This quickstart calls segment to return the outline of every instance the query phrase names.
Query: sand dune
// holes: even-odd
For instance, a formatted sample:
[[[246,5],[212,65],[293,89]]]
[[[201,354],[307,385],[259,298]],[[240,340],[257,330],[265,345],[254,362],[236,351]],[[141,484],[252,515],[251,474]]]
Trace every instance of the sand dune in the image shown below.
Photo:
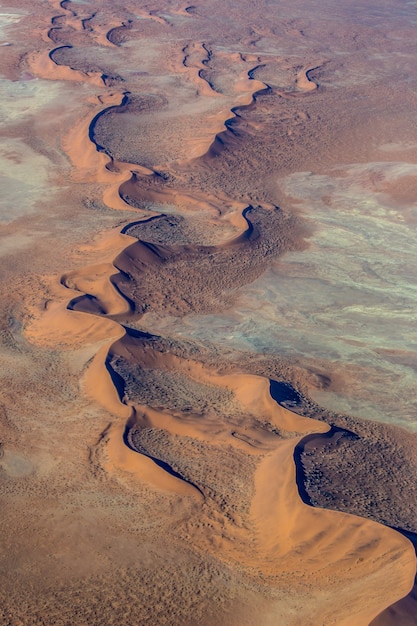
[[[135,407],[133,416],[128,420],[126,433],[130,447],[145,456],[158,460],[175,458],[175,475],[194,485],[204,497],[205,507],[195,515],[206,517],[208,506],[218,508],[218,494],[212,482],[206,484],[200,468],[194,467],[187,443],[190,438],[200,442],[200,452],[206,447],[210,455],[220,459],[226,444],[232,458],[234,448],[256,460],[248,491],[239,496],[246,506],[223,532],[223,540],[216,538],[215,545],[224,557],[241,563],[243,545],[245,566],[261,571],[263,576],[317,576],[317,570],[330,587],[337,582],[342,562],[349,568],[354,565],[352,577],[344,578],[344,591],[339,591],[339,623],[368,623],[381,609],[379,592],[383,584],[387,595],[393,590],[386,580],[396,555],[406,547],[406,541],[394,533],[371,522],[340,514],[340,521],[330,511],[314,510],[303,504],[299,498],[295,478],[295,467],[292,459],[295,445],[303,432],[324,432],[329,428],[326,424],[301,417],[279,406],[270,398],[268,381],[260,377],[237,374],[220,376],[187,359],[182,361],[175,356],[153,352],[151,339],[128,340],[126,336],[111,348],[111,363],[126,382],[125,397]],[[197,404],[187,409],[187,415],[181,415],[175,401],[175,389],[168,401],[175,415],[135,404],[136,397],[144,397],[140,387],[143,376],[136,370],[137,366],[149,368],[151,372],[158,372],[160,390],[163,372],[183,372],[190,381],[219,386],[232,394],[232,398],[221,400],[224,411],[222,416],[223,428],[207,414],[203,422]],[[142,461],[121,464],[124,447],[119,427],[110,435],[112,467],[137,474]],[[414,570],[414,552],[409,549],[404,581],[406,590]],[[359,590],[357,581],[360,576],[373,578],[378,590],[375,594],[367,587]],[[161,471],[157,470],[158,488],[171,489],[177,488],[170,475],[172,468],[166,472],[172,484],[161,485]],[[315,610],[324,621],[332,619],[318,599]],[[382,577],[376,582],[374,564],[383,557],[389,561],[377,573]],[[206,538],[199,536],[193,540],[200,545],[211,538],[208,532]],[[179,445],[182,452],[182,459],[170,451]],[[204,397],[208,397],[208,391],[200,390]],[[224,477],[229,470],[223,467]]]
[[[40,8],[39,37],[24,59],[33,76],[51,81],[70,81],[80,98],[75,119],[65,123],[58,150],[66,154],[57,176],[67,188],[66,220],[53,231],[48,252],[35,248],[38,260],[33,273],[46,296],[40,299],[19,276],[22,260],[6,284],[18,288],[9,301],[17,307],[21,292],[25,301],[25,328],[19,332],[6,306],[1,336],[11,370],[21,372],[18,385],[5,390],[0,419],[5,434],[6,454],[0,460],[5,487],[5,563],[1,573],[5,623],[138,624],[299,624],[389,624],[401,619],[410,624],[415,604],[413,596],[397,604],[412,589],[416,562],[411,542],[399,533],[362,516],[305,505],[300,496],[294,451],[306,435],[326,435],[334,421],[345,419],[363,445],[366,431],[360,421],[325,413],[289,384],[297,379],[294,362],[257,369],[256,359],[243,354],[226,358],[220,349],[170,335],[164,337],[142,330],[141,316],[175,318],[230,309],[240,288],[253,281],[286,252],[303,248],[308,230],[294,209],[279,207],[270,182],[270,156],[279,142],[300,140],[284,168],[297,170],[316,158],[309,134],[301,132],[311,117],[298,104],[325,93],[312,78],[317,66],[305,59],[287,62],[295,41],[306,37],[297,19],[267,24],[262,10],[249,28],[240,7],[232,7],[225,22],[223,6],[185,6],[174,1],[138,9],[135,3],[91,5],[65,1]],[[94,218],[89,217],[89,230],[73,236],[58,256],[63,229],[78,228],[70,198],[94,198]],[[277,377],[303,404],[289,409],[271,396],[271,385]],[[272,71],[288,66],[287,85],[257,79],[266,75],[270,55]],[[279,119],[273,107],[286,98],[291,115]],[[289,38],[284,55],[275,33]],[[349,467],[349,452],[332,462]],[[389,433],[397,447],[402,437],[394,427]],[[318,466],[316,456],[310,460],[311,475]],[[366,495],[373,487],[364,482],[361,487]],[[38,221],[45,227],[52,211]],[[384,430],[373,424],[376,438]],[[15,409],[25,414],[18,422]]]
[[[298,72],[296,82],[297,87],[302,90],[309,91],[315,91],[318,87],[317,83],[310,79],[309,75],[314,69],[318,69],[319,66],[309,67],[308,66],[303,68]]]
[[[219,95],[219,93],[205,76],[206,67],[210,60],[211,56],[211,52],[204,43],[195,43],[190,45],[186,45],[183,50],[184,54],[183,64],[186,69],[190,67],[196,69],[196,81],[201,80],[201,86],[202,94],[210,96],[211,95]]]

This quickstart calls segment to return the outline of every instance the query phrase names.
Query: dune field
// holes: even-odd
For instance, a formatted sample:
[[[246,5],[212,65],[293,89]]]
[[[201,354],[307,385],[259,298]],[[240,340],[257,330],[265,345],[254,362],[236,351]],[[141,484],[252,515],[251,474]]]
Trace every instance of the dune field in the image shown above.
[[[416,254],[414,237],[417,221],[417,37],[417,8],[414,2],[246,0],[189,5],[180,1],[10,0],[0,8],[0,260],[0,507],[0,625],[11,626],[161,626],[410,626],[417,623],[416,551],[417,539],[417,418]]]

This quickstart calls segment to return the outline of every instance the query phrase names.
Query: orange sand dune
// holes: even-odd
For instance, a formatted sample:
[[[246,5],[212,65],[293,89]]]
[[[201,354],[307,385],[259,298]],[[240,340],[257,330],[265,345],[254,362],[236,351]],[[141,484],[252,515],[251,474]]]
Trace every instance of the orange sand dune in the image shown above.
[[[187,44],[182,51],[184,52],[183,65],[186,68],[192,68],[196,70],[194,80],[199,85],[199,89],[202,95],[215,97],[220,95],[204,77],[203,73],[206,68],[206,63],[210,60],[210,55],[204,43],[195,43],[191,44]]]
[[[37,311],[32,322],[26,326],[25,335],[30,341],[46,345],[53,345],[57,342],[63,347],[83,344],[86,342],[93,343],[122,335],[123,331],[118,324],[102,317],[87,316],[77,312],[68,310],[68,291],[71,290],[75,298],[88,287],[89,292],[97,297],[102,304],[108,315],[119,315],[129,312],[129,307],[126,301],[118,292],[113,285],[110,279],[117,272],[112,262],[119,252],[135,240],[127,235],[123,235],[117,230],[104,235],[92,246],[84,246],[83,252],[87,253],[94,249],[95,260],[101,259],[101,264],[68,273],[61,277],[61,285],[56,285],[56,278],[51,279],[50,289],[54,299],[45,305],[45,312]]]
[[[101,341],[120,336],[120,327],[117,323],[103,318],[87,317],[82,313],[67,310],[67,299],[63,302],[54,302],[48,305],[46,312],[40,319],[34,319],[32,323],[27,325],[25,332],[25,336],[29,342],[45,346],[59,345],[61,349],[71,349],[75,346],[80,347],[86,344],[96,344]],[[67,291],[60,293],[62,299],[65,292],[65,298],[69,297]]]
[[[107,263],[90,267],[66,274],[61,279],[62,284],[66,287],[91,296],[99,300],[101,309],[103,315],[109,315],[113,316],[126,314],[130,311],[130,307],[124,298],[116,292],[110,278],[114,275],[114,267],[111,263]]]
[[[100,442],[100,445],[106,445],[105,452],[108,460],[104,463],[104,469],[111,474],[116,471],[133,477],[139,481],[144,481],[148,483],[154,488],[163,492],[171,492],[180,497],[190,497],[200,502],[202,499],[201,495],[197,489],[182,480],[170,475],[164,470],[158,467],[153,460],[147,457],[129,449],[126,445],[120,443],[123,439],[124,425],[116,425],[111,427],[104,437]]]
[[[159,355],[127,343],[126,339],[114,345],[111,352],[151,368],[159,367],[182,371],[193,379],[232,390],[243,411],[268,421],[281,430],[293,433],[288,439],[272,438],[260,430],[253,430],[250,437],[237,438],[231,434],[226,420],[222,429],[218,423],[201,423],[201,418],[187,418],[184,422],[178,417],[137,405],[127,423],[129,429],[162,430],[177,438],[188,438],[209,443],[212,450],[226,447],[242,450],[258,459],[253,480],[254,494],[250,502],[250,515],[237,524],[227,522],[227,532],[222,536],[192,536],[201,547],[206,541],[214,542],[215,549],[224,559],[240,562],[245,549],[245,566],[261,571],[266,576],[288,575],[313,578],[319,587],[324,580],[329,590],[338,585],[338,624],[366,624],[381,611],[381,588],[387,606],[395,599],[396,593],[389,582],[389,575],[398,556],[403,555],[397,576],[405,594],[409,589],[415,567],[414,553],[406,540],[396,533],[372,522],[344,514],[309,508],[300,501],[295,479],[294,448],[300,437],[294,433],[324,432],[329,428],[325,424],[301,417],[275,404],[268,391],[268,381],[260,377],[237,374],[222,376],[206,370],[201,364],[183,361],[172,355]],[[127,473],[149,482],[159,489],[173,491],[179,496],[190,483],[178,481],[165,471],[165,480],[160,468],[155,467],[155,474],[149,473],[149,459],[142,454],[127,453],[122,436],[124,425],[117,425],[106,432],[107,450],[106,470]],[[314,610],[324,623],[332,623],[334,613],[321,603],[319,595]],[[338,576],[345,567],[350,574],[344,575],[342,590]],[[196,481],[207,503],[210,498],[203,486]],[[194,515],[204,518],[207,514],[204,507]],[[365,579],[372,580],[372,587],[362,584]],[[298,623],[287,618],[289,624]]]
[[[252,513],[257,530],[259,556],[266,567],[275,568],[278,560],[289,571],[299,571],[302,576],[316,581],[326,579],[330,587],[340,574],[341,568],[346,569],[337,602],[338,615],[337,620],[323,607],[319,618],[323,623],[354,624],[366,624],[381,611],[381,591],[387,606],[392,602],[395,595],[388,581],[398,555],[402,553],[402,564],[397,574],[403,581],[403,594],[408,592],[415,565],[413,551],[403,538],[394,532],[367,520],[323,510],[309,508],[300,501],[295,484],[295,468],[292,462],[294,445],[289,441],[282,444],[276,452],[268,456],[260,465],[255,478],[255,495],[252,506]]]
[[[28,62],[30,69],[37,77],[46,79],[57,80],[63,80],[83,82],[87,81],[92,84],[99,86],[102,84],[102,80],[99,74],[91,72],[86,73],[63,66],[56,65],[50,58],[43,53],[39,54],[35,54],[28,59]]]
[[[246,206],[243,202],[234,201],[226,197],[214,197],[209,194],[197,193],[190,194],[180,189],[160,188],[155,184],[151,184],[155,181],[150,176],[145,178],[138,176],[138,173],[134,172],[129,180],[122,183],[119,188],[119,192],[123,198],[140,203],[150,203],[169,204],[174,206],[183,212],[202,213],[208,216],[219,217],[224,216],[241,229],[247,229],[247,223],[241,215]]]
[[[314,81],[310,79],[308,75],[312,70],[317,68],[317,64],[313,66],[306,66],[299,71],[297,75],[296,82],[297,87],[302,90],[307,91],[313,91],[317,89],[318,85]]]

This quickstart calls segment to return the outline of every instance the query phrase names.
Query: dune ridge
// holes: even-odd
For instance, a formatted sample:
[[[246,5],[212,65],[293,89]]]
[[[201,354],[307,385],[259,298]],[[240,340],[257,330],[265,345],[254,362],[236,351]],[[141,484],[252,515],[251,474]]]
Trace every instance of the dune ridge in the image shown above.
[[[143,336],[127,326],[148,308],[151,300],[135,289],[149,267],[150,286],[159,268],[174,266],[176,276],[183,259],[226,259],[222,267],[233,264],[237,253],[250,259],[244,280],[249,281],[265,267],[265,260],[299,244],[299,233],[291,234],[295,224],[275,206],[248,207],[244,202],[214,198],[208,200],[175,188],[159,191],[160,169],[120,161],[95,141],[94,122],[100,114],[125,106],[126,92],[104,94],[93,107],[104,107],[92,118],[86,118],[62,145],[74,166],[73,182],[93,182],[102,185],[105,205],[117,209],[136,208],[141,219],[124,227],[125,232],[145,225],[151,218],[165,219],[165,215],[154,210],[154,205],[173,204],[185,212],[201,208],[211,220],[226,220],[235,232],[231,239],[205,248],[190,241],[181,248],[113,231],[93,246],[98,264],[65,273],[55,288],[56,298],[42,317],[26,328],[27,338],[43,345],[57,342],[58,333],[70,336],[69,345],[102,344],[86,373],[83,388],[111,413],[113,420],[99,438],[92,456],[107,473],[116,475],[122,481],[148,481],[155,488],[190,500],[193,515],[182,527],[183,536],[200,554],[209,551],[219,560],[232,563],[258,577],[269,590],[296,588],[305,594],[315,620],[319,616],[323,623],[365,624],[410,589],[416,562],[410,545],[402,536],[367,519],[305,506],[298,495],[293,457],[295,447],[306,433],[325,433],[329,428],[325,423],[301,416],[277,404],[271,397],[268,378],[236,372],[222,375],[198,361],[153,349],[153,336]],[[159,376],[159,385],[182,380],[192,405],[160,406],[143,402],[138,365],[150,376]],[[46,60],[43,55],[31,60],[31,69],[36,75],[57,80],[88,81],[110,90],[100,72],[83,72],[53,61],[53,49]],[[271,88],[256,80],[249,97],[242,82],[242,97],[231,118],[221,122],[227,129],[216,134],[201,160],[215,158],[223,146],[222,132],[232,132],[238,108],[254,106],[258,96]],[[247,217],[249,209],[266,221],[276,219],[283,232],[277,240],[268,239],[268,233]],[[225,395],[226,416],[210,405],[201,413],[201,401],[208,388]],[[66,0],[58,5],[70,14],[71,27],[90,34],[92,16],[80,18]],[[214,91],[201,74],[206,65],[201,60],[192,66],[203,94]],[[306,70],[297,80],[300,89],[315,90]],[[190,302],[191,310],[210,310],[211,302]],[[115,45],[117,28],[113,26],[105,38]],[[167,21],[152,11],[146,16],[162,25]],[[214,455],[219,465],[204,462],[206,451]],[[272,613],[279,618],[279,602],[271,600]],[[325,596],[332,592],[337,595],[338,607]],[[398,578],[395,590],[391,584],[393,568]],[[287,624],[298,623],[289,610]],[[58,36],[53,28],[47,34],[52,41]],[[168,307],[156,300],[155,310]],[[250,265],[259,253],[259,266]],[[232,282],[239,287],[238,277],[231,276]],[[314,586],[304,580],[316,577]],[[124,384],[115,384],[117,374]],[[224,293],[232,287],[226,281]],[[68,290],[73,292],[68,303]]]
[[[294,448],[303,437],[302,432],[327,432],[328,425],[298,416],[272,401],[267,382],[263,377],[238,374],[220,376],[187,358],[183,362],[173,355],[155,353],[152,347],[155,340],[150,336],[125,337],[113,345],[109,354],[109,362],[126,383],[122,391],[126,402],[135,409],[127,424],[130,445],[140,453],[174,462],[175,473],[189,480],[198,476],[200,487],[211,509],[219,507],[216,483],[208,482],[192,464],[193,456],[188,447],[189,437],[207,444],[209,436],[211,454],[220,455],[226,443],[231,455],[234,448],[257,460],[252,486],[254,493],[249,502],[239,493],[239,502],[247,507],[245,511],[233,509],[233,526],[223,533],[226,540],[219,545],[222,554],[243,564],[241,554],[228,543],[239,533],[239,545],[245,546],[245,565],[263,572],[266,579],[287,571],[306,576],[310,566],[312,574],[320,561],[316,551],[318,540],[326,552],[330,550],[326,562],[333,576],[338,569],[338,554],[344,560],[347,537],[351,537],[351,550],[356,553],[358,540],[364,551],[364,565],[370,566],[378,551],[374,542],[381,527],[368,526],[368,522],[359,518],[343,518],[343,524],[338,525],[330,512],[307,507],[299,500],[292,457]],[[213,384],[234,392],[232,399],[222,399],[224,427],[221,432],[217,420],[214,428],[209,408],[202,423],[197,403],[184,414],[171,396],[164,405],[163,394],[153,399],[143,395],[142,384],[144,377],[138,366],[157,372],[159,390],[165,372],[185,370],[187,377],[194,381]],[[340,623],[366,623],[379,612],[370,606],[363,608],[370,599],[368,587],[360,600],[361,592],[352,603],[364,604],[360,610],[356,608],[344,618],[342,610],[339,617]],[[303,546],[303,554],[308,560],[297,566],[299,541]],[[163,407],[155,409],[143,404],[136,404],[146,399],[150,403],[163,403]],[[227,410],[229,403],[238,402],[244,411]],[[253,555],[248,547],[254,541],[248,539],[254,533],[256,551]],[[365,552],[366,537],[375,537],[370,542],[370,552]],[[413,572],[414,560],[411,550],[409,566]],[[198,535],[198,543],[202,545],[208,538]],[[182,458],[174,450],[181,444]],[[283,483],[276,484],[278,473]],[[355,559],[357,567],[363,561]],[[322,561],[320,568],[326,567]]]
[[[299,89],[306,91],[314,91],[318,89],[318,85],[315,81],[310,78],[309,74],[320,67],[320,64],[315,66],[307,66],[303,68],[298,72],[296,80],[296,84]]]

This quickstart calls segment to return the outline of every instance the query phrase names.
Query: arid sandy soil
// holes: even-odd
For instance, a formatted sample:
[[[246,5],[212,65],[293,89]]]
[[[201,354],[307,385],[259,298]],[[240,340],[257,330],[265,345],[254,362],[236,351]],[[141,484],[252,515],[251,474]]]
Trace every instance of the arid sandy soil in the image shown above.
[[[375,6],[370,2],[208,2],[189,6],[177,0],[141,2],[12,0],[0,12],[1,75],[0,112],[2,200],[0,206],[1,299],[0,482],[1,506],[0,623],[6,625],[277,625],[409,625],[417,623],[414,542],[417,535],[415,475],[417,470],[416,435],[395,426],[332,413],[310,400],[311,390],[337,388],[330,355],[317,362],[303,354],[242,352],[222,345],[222,329],[208,342],[186,337],[186,316],[232,313],[245,288],[288,254],[308,250],[313,229],[285,182],[299,172],[338,177],[348,165],[393,160],[417,164],[415,7],[387,0]],[[416,187],[413,173],[386,190],[408,206],[407,225],[413,226]]]

